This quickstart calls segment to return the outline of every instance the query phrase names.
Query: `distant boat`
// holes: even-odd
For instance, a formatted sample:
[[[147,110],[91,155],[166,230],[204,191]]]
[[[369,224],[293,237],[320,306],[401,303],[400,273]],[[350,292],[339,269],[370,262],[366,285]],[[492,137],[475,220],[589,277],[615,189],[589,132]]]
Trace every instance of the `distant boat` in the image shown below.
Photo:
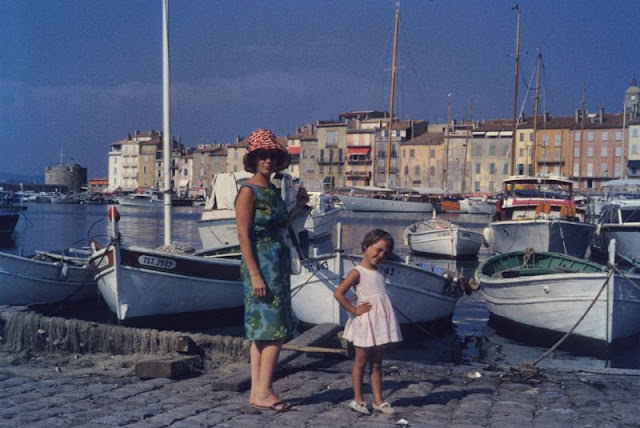
[[[413,252],[423,253],[454,258],[471,257],[476,257],[483,242],[483,236],[481,232],[476,231],[461,227],[448,221],[440,219],[433,219],[417,222],[412,224],[406,228],[403,234],[406,243]]]
[[[584,210],[576,206],[572,193],[573,181],[560,177],[549,177],[515,176],[503,180],[504,193],[496,214],[497,218],[484,229],[485,240],[492,251],[499,254],[531,248],[541,252],[557,252],[579,257],[583,257],[589,244],[595,225],[585,222]]]
[[[593,301],[594,305],[573,332],[575,336],[609,343],[640,333],[640,290],[636,284],[640,283],[640,266],[624,275],[612,274],[607,283],[608,269],[600,264],[557,253],[525,251],[516,251],[492,257],[479,266],[475,274],[475,280],[480,284],[483,296],[492,318],[496,321],[505,321],[558,333],[566,333],[578,322]],[[601,294],[596,298],[602,288]]]
[[[460,211],[465,212],[471,214],[480,214],[493,215],[496,211],[496,201],[494,198],[482,197],[477,197],[469,196],[460,201]]]
[[[402,212],[425,213],[431,213],[435,206],[429,201],[428,197],[417,192],[408,191],[402,192],[392,189],[373,186],[352,186],[352,191],[348,194],[336,194],[342,203],[345,210],[367,212]]]
[[[164,202],[162,193],[158,191],[144,191],[146,192],[134,193],[128,195],[122,196],[116,198],[118,204],[124,206],[147,207],[163,207]]]
[[[605,255],[611,238],[616,240],[616,254],[622,256],[632,258],[636,258],[640,257],[640,199],[615,199],[605,204],[604,204],[601,210],[593,240],[592,247],[593,251],[601,255]]]
[[[9,239],[13,232],[19,219],[20,212],[23,208],[18,203],[17,199],[8,193],[0,190],[0,240],[5,240]]]

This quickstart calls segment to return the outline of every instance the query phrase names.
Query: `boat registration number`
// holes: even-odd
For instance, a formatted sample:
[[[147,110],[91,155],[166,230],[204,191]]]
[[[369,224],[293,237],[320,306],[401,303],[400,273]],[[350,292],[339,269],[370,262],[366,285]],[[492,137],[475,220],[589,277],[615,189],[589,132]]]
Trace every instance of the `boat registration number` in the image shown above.
[[[153,267],[157,267],[167,269],[175,269],[176,265],[175,261],[170,259],[162,258],[146,255],[139,256],[138,261],[141,265]]]

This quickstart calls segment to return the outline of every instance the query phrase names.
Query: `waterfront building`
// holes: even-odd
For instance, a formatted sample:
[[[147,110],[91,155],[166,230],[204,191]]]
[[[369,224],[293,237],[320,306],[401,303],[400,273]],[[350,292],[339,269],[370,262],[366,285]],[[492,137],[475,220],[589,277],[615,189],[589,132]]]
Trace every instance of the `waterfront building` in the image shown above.
[[[133,191],[139,186],[138,177],[138,173],[140,165],[139,159],[140,147],[140,142],[146,142],[148,145],[143,156],[148,155],[146,164],[142,158],[143,172],[145,164],[149,169],[143,173],[143,180],[148,177],[147,185],[151,186],[153,182],[153,174],[155,166],[156,149],[151,149],[161,143],[161,133],[151,130],[147,132],[143,132],[136,130],[133,135],[129,134],[126,139],[120,140],[112,143],[108,155],[108,191],[112,192],[118,189],[129,191]],[[148,173],[152,174],[149,179]]]
[[[427,188],[444,189],[443,172],[443,160],[444,134],[441,132],[425,132],[425,133],[407,140],[400,144],[401,166],[401,175],[400,185],[404,187]]]
[[[583,114],[581,111],[577,111],[574,129],[571,132],[573,149],[571,179],[578,183],[577,189],[584,190],[597,190],[603,182],[622,177],[623,157],[623,114],[606,114],[601,107],[599,112]]]
[[[570,116],[562,117],[552,117],[546,112],[538,118],[536,125],[534,150],[535,160],[534,174],[539,175],[570,176],[571,167],[570,162],[572,158],[571,154],[573,147],[573,141],[571,133],[576,125],[575,118]]]
[[[640,178],[640,116],[628,121],[626,136],[628,143],[628,178]]]
[[[88,191],[94,193],[98,193],[102,192],[107,189],[108,185],[108,177],[102,177],[98,178],[92,178],[88,179]]]
[[[301,179],[306,187],[307,185],[304,181],[301,161],[302,153],[302,141],[316,141],[315,132],[315,123],[310,123],[299,127],[296,129],[295,133],[287,136],[287,148],[291,156],[291,161],[287,171],[292,177]]]
[[[228,150],[228,146],[220,144],[201,144],[191,151],[190,155],[192,163],[192,174],[189,180],[194,185],[189,194],[192,197],[205,197],[211,186],[213,175],[227,171]]]
[[[248,148],[248,143],[246,139],[242,137],[238,136],[235,142],[227,145],[226,172],[233,172],[244,171],[243,157],[246,152]]]
[[[181,156],[174,161],[175,165],[173,181],[175,182],[177,187],[174,190],[177,196],[181,198],[188,198],[195,199],[198,195],[198,188],[193,185],[193,154],[196,149],[192,148],[186,148]]]
[[[65,189],[69,192],[80,192],[87,184],[87,169],[75,163],[62,164],[47,167],[45,171],[45,184],[52,186],[60,186],[58,191],[63,192]]]
[[[439,173],[441,177],[441,188],[449,193],[462,193],[471,191],[472,187],[470,181],[472,169],[470,146],[474,127],[474,123],[470,121],[460,121],[452,120],[449,126],[443,128],[442,162],[438,164]]]
[[[534,143],[533,118],[527,118],[523,116],[520,116],[516,129],[515,167],[514,175],[534,175],[533,147]]]
[[[495,120],[480,123],[472,132],[471,142],[468,153],[471,159],[470,192],[493,193],[500,191],[503,179],[510,175],[510,150],[512,142],[512,120]]]

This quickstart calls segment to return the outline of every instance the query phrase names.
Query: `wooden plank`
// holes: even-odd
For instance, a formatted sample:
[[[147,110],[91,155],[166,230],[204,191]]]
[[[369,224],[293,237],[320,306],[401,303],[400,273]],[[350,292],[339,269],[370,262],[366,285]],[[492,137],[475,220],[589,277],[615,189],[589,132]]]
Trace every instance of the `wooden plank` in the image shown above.
[[[286,343],[295,347],[313,346],[320,344],[329,339],[334,337],[341,328],[338,324],[325,323],[317,325]],[[223,378],[217,379],[212,382],[212,389],[216,391],[230,391],[241,392],[249,389],[251,381],[251,368],[249,363],[240,371],[232,375]],[[299,351],[282,349],[278,361],[278,366],[284,365],[298,356]]]

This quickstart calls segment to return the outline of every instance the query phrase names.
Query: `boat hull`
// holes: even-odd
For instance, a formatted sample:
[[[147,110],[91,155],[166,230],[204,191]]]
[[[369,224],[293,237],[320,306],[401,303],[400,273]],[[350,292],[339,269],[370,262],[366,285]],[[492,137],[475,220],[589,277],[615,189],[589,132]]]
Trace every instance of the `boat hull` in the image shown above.
[[[342,202],[345,209],[350,211],[379,212],[415,212],[428,213],[432,212],[434,208],[432,204],[428,202],[417,202],[387,199],[381,199],[348,195],[339,195],[338,197]]]
[[[591,239],[595,226],[588,223],[577,222],[554,219],[537,219],[533,220],[500,221],[490,223],[485,230],[485,239],[487,244],[494,253],[500,254],[515,251],[520,251],[530,248],[540,252],[556,252],[578,257],[583,257]]]
[[[310,239],[316,239],[330,235],[334,230],[337,220],[338,215],[342,208],[332,208],[324,212],[316,214],[312,212],[304,221],[303,229],[307,231]]]
[[[459,295],[457,287],[449,280],[441,275],[419,267],[398,262],[385,261],[381,265],[385,269],[387,291],[396,312],[396,317],[401,324],[422,323],[451,318]],[[360,257],[344,255],[338,253],[310,258],[304,261],[300,273],[291,277],[292,297],[292,307],[297,319],[308,324],[335,323],[344,325],[349,316],[332,295],[341,281],[360,261]]]
[[[240,260],[210,259],[202,257],[171,254],[148,249],[135,247],[123,248],[116,244],[94,253],[93,260],[99,265],[96,279],[100,293],[111,311],[121,320],[150,316],[233,308],[242,306],[243,286],[239,273]]]
[[[483,237],[481,233],[465,229],[455,227],[451,227],[446,229],[439,229],[427,231],[420,231],[407,234],[407,239],[410,249],[415,252],[439,255],[449,257],[476,257],[483,242]]]
[[[598,273],[563,273],[506,279],[495,279],[479,278],[483,295],[490,313],[494,316],[525,325],[561,333],[567,333],[585,312],[607,279],[607,271]],[[627,279],[617,274],[610,279],[609,283],[587,315],[574,330],[573,335],[608,343],[640,333],[640,291],[629,283]],[[637,282],[640,282],[640,276],[636,275],[629,278]]]
[[[42,261],[0,252],[0,305],[16,305],[49,304],[65,301],[78,301],[97,297],[97,291],[93,270],[89,265],[77,266],[63,261],[57,262]]]

